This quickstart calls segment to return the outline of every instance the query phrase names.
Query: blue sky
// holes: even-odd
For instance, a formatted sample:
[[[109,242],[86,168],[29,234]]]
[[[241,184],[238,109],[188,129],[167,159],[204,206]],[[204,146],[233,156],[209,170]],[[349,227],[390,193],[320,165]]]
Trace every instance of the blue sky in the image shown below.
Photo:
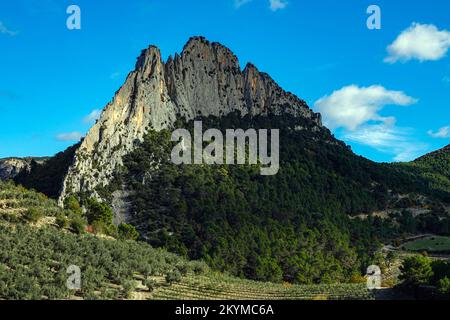
[[[243,66],[250,61],[269,74],[285,89],[306,100],[311,107],[323,113],[325,122],[339,138],[350,144],[355,152],[376,161],[406,161],[450,143],[450,56],[447,52],[450,45],[450,4],[448,0],[421,1],[387,0],[239,0],[191,0],[130,0],[126,1],[88,0],[16,0],[0,2],[0,157],[52,155],[77,141],[71,140],[88,131],[96,112],[108,103],[133,67],[141,50],[152,43],[160,47],[164,57],[180,50],[191,35],[202,35],[213,41],[218,41],[234,50]],[[381,10],[381,30],[369,30],[366,25],[367,7],[375,3]],[[81,8],[81,30],[68,30],[66,9],[73,3]]]

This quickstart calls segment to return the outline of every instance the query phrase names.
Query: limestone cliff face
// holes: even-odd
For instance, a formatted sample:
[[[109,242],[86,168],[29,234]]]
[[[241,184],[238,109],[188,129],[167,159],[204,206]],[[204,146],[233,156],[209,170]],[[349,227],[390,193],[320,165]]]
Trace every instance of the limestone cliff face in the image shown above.
[[[26,157],[24,158],[8,158],[0,159],[0,180],[14,179],[20,174],[24,172],[29,172],[32,168],[34,164],[42,164],[47,161],[50,157]]]
[[[279,114],[285,112],[313,120],[318,126],[322,126],[320,115],[313,112],[304,102],[293,95],[282,90],[267,74],[259,72],[255,66],[248,64],[242,72],[237,58],[229,49],[217,43],[212,43],[201,37],[193,37],[185,46],[181,54],[170,58],[164,63],[158,48],[151,46],[142,52],[137,61],[135,70],[131,72],[113,99],[104,109],[99,120],[90,130],[76,153],[74,161],[65,179],[60,199],[61,201],[70,193],[83,191],[93,192],[96,186],[107,185],[116,167],[122,163],[122,157],[133,149],[149,129],[159,130],[170,127],[179,116],[189,120],[199,115],[207,116],[211,115],[220,116],[238,110],[243,114],[249,113],[253,115],[273,113]]]

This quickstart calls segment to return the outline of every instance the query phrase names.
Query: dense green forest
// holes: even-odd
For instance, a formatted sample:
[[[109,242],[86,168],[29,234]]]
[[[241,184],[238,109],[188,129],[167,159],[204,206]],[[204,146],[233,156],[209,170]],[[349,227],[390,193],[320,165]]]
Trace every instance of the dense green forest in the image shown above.
[[[373,254],[379,247],[381,241],[405,232],[405,223],[399,223],[408,213],[400,214],[396,223],[375,218],[362,219],[350,219],[349,215],[356,215],[395,206],[394,194],[420,193],[441,201],[448,194],[436,192],[422,175],[404,173],[401,167],[375,163],[353,154],[347,146],[334,138],[327,129],[316,129],[308,120],[287,116],[251,117],[232,114],[219,119],[212,117],[202,118],[204,130],[208,128],[280,128],[280,172],[274,176],[260,176],[259,165],[191,165],[175,166],[170,160],[170,153],[174,144],[170,140],[170,131],[150,132],[140,146],[125,158],[124,166],[110,187],[110,191],[124,184],[131,193],[134,215],[133,222],[149,243],[195,259],[202,258],[213,268],[251,279],[277,281],[284,280],[299,283],[321,283],[345,281],[364,270],[373,260]],[[192,128],[192,122],[187,124],[180,122],[175,126]]]
[[[444,148],[419,158],[413,162],[397,164],[395,165],[402,169],[402,170],[411,174],[419,176],[425,179],[428,183],[429,188],[440,194],[440,197],[446,200],[447,203],[450,203],[450,144]]]

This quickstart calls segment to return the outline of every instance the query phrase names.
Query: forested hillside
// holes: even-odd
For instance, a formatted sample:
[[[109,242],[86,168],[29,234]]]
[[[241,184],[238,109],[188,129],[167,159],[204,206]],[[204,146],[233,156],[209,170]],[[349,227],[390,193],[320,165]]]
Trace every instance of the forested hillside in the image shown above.
[[[398,166],[407,172],[424,178],[428,183],[429,188],[440,194],[447,202],[450,202],[450,144],[448,146],[419,158],[413,162],[398,164]]]
[[[335,139],[326,128],[318,129],[306,119],[289,116],[260,116],[252,118],[234,113],[220,118],[201,118],[204,128],[281,128],[280,171],[276,176],[260,176],[259,165],[231,166],[175,166],[170,161],[170,152],[174,144],[170,140],[170,131],[149,132],[142,144],[125,158],[124,163],[110,186],[96,188],[108,207],[112,203],[114,190],[124,189],[129,195],[132,213],[131,221],[141,233],[142,239],[157,247],[162,247],[191,259],[204,259],[212,268],[250,279],[301,283],[346,282],[355,274],[363,273],[365,267],[374,261],[374,253],[380,246],[406,234],[424,233],[449,234],[450,223],[445,203],[449,200],[448,147],[410,163],[398,164],[378,164],[356,155],[343,143]],[[50,159],[43,165],[35,165],[29,174],[23,173],[15,180],[56,198],[65,172],[72,160],[76,145]],[[111,223],[98,220],[88,222],[101,231],[114,235],[118,232]],[[406,209],[413,206],[426,208],[428,214],[416,215]],[[371,217],[369,213],[389,209],[388,218]],[[78,194],[78,199],[86,208],[91,205],[88,195]],[[187,124],[179,121],[177,127],[192,127],[192,122]],[[349,218],[368,215],[367,219]],[[112,212],[106,215],[111,219]]]
[[[125,158],[125,165],[108,192],[101,190],[105,195],[124,185],[129,192],[134,214],[132,220],[147,241],[152,244],[194,259],[203,258],[213,268],[251,279],[303,283],[319,283],[344,282],[365,269],[382,241],[401,232],[404,225],[378,219],[350,219],[349,215],[367,213],[396,205],[396,194],[423,194],[439,202],[444,198],[429,187],[425,177],[405,173],[395,166],[377,164],[353,154],[347,146],[333,138],[327,129],[315,130],[314,125],[306,120],[288,116],[257,117],[253,118],[233,114],[219,119],[212,117],[202,119],[204,128],[280,128],[280,172],[274,176],[261,176],[257,165],[233,166],[206,166],[190,165],[176,166],[170,162],[170,152],[173,146],[169,131],[150,132],[142,145]]]

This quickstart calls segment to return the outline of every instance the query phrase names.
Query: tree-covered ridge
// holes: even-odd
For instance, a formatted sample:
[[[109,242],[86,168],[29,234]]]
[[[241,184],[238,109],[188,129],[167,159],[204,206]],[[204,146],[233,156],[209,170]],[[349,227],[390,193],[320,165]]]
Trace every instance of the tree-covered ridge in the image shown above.
[[[449,203],[450,201],[450,144],[448,146],[419,158],[413,162],[397,164],[396,166],[400,167],[403,170],[414,175],[419,176],[426,180],[430,189],[439,194]]]
[[[364,269],[379,244],[379,234],[370,230],[370,222],[351,221],[347,216],[386,208],[390,203],[392,193],[431,192],[423,180],[386,165],[379,165],[353,154],[345,144],[336,140],[327,129],[319,129],[307,120],[288,116],[251,117],[232,114],[219,119],[212,117],[202,118],[204,130],[208,128],[253,128],[280,128],[280,172],[275,176],[260,176],[258,166],[196,165],[174,166],[170,160],[171,144],[169,131],[150,132],[140,146],[125,158],[125,167],[116,184],[125,184],[131,192],[135,224],[150,243],[193,258],[203,258],[214,268],[252,279],[278,281],[284,280],[301,283],[344,282]],[[179,127],[188,126],[192,131],[192,122],[188,124],[178,123]],[[381,222],[383,233],[388,226]]]
[[[434,152],[430,153],[419,158],[414,161],[414,163],[440,172],[445,176],[450,177],[450,164],[449,160],[450,156],[450,145],[447,146]]]

